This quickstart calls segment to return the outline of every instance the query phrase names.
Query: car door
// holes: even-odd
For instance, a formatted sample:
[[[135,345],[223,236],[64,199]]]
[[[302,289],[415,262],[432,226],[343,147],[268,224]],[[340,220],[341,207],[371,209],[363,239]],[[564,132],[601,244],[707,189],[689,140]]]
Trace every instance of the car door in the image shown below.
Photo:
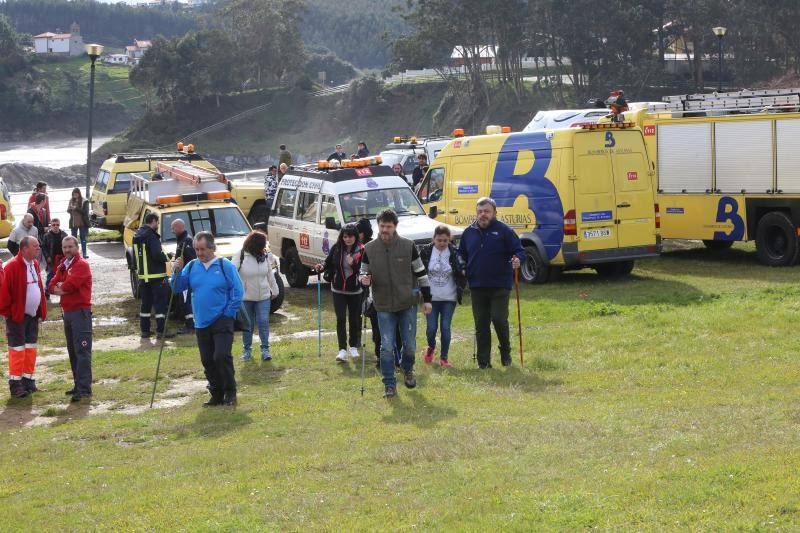
[[[331,216],[335,223],[342,227],[342,221],[337,208],[335,199],[333,195],[326,194],[322,194],[320,200],[320,217],[315,236],[316,241],[315,250],[320,250],[323,256],[327,256],[332,246],[338,238],[338,231],[333,229],[326,228],[326,219]]]
[[[297,190],[293,188],[284,187],[278,189],[275,205],[269,220],[268,232],[271,251],[282,258],[282,244],[285,238],[289,240],[297,245],[298,234],[294,218],[295,206],[297,199]]]
[[[614,178],[617,213],[617,223],[618,243],[619,247],[647,246],[655,244],[655,214],[654,205],[655,201],[641,134],[637,131],[619,131],[612,134],[616,144],[620,149],[611,153],[612,166]]]
[[[476,217],[476,201],[483,196],[489,196],[490,191],[487,185],[488,159],[485,155],[471,155],[453,158],[450,175],[446,181],[446,191],[443,208],[446,212],[446,216],[443,221],[447,224],[464,227],[472,223]]]
[[[613,171],[604,131],[577,132],[574,136],[574,181],[575,214],[577,229],[577,237],[580,251],[587,251],[614,248],[618,247],[618,238],[616,226],[617,212]]]
[[[296,221],[299,233],[297,243],[298,250],[302,263],[307,266],[311,266],[315,265],[322,254],[318,220],[319,210],[319,193],[308,191],[300,191],[297,204]]]
[[[436,207],[437,219],[443,222],[446,218],[445,199],[445,187],[447,171],[446,165],[442,163],[435,166],[430,167],[421,183],[417,194],[419,199],[426,211],[430,213],[432,208]]]

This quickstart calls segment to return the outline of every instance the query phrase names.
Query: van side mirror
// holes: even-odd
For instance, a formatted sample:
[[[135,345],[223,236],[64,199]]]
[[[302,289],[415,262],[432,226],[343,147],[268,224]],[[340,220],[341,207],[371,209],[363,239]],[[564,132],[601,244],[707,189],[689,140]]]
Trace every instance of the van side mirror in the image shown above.
[[[337,230],[337,231],[341,229],[341,225],[340,224],[336,222],[335,218],[333,216],[329,216],[325,218],[325,228],[331,230]]]
[[[436,205],[434,205],[429,207],[429,212],[428,214],[429,218],[433,219],[437,218],[438,214],[438,210]]]

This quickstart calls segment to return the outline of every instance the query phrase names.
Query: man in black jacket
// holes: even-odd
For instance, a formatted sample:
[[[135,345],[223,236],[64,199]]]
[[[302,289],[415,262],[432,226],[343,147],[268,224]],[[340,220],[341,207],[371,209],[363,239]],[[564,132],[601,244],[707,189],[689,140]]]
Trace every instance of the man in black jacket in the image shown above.
[[[343,149],[343,147],[341,144],[337,144],[333,153],[328,156],[327,161],[336,160],[340,162],[340,164],[343,159],[347,159],[347,156]]]
[[[427,160],[427,155],[423,153],[418,155],[418,166],[413,170],[412,177],[413,186],[416,191],[416,187],[420,184],[424,177],[429,167],[429,164]]]
[[[47,287],[52,279],[55,275],[57,266],[63,258],[62,241],[68,234],[60,229],[60,220],[54,217],[51,221],[49,230],[44,235],[42,239],[41,251],[46,262],[47,276],[45,287],[45,293],[48,300],[50,295]]]
[[[144,220],[144,224],[136,233],[133,239],[133,245],[140,288],[141,301],[140,318],[141,338],[146,339],[151,337],[151,310],[154,308],[158,335],[163,335],[165,329],[168,292],[166,266],[168,259],[163,250],[160,236],[157,232],[159,224],[159,217],[154,213],[149,213]]]
[[[176,238],[176,247],[175,258],[182,258],[185,265],[197,257],[193,247],[193,238],[185,227],[185,224],[182,219],[175,219],[171,224],[171,229]],[[192,308],[192,295],[191,288],[180,294],[183,303],[184,319],[185,323],[184,327],[177,331],[178,334],[195,334],[194,319]]]

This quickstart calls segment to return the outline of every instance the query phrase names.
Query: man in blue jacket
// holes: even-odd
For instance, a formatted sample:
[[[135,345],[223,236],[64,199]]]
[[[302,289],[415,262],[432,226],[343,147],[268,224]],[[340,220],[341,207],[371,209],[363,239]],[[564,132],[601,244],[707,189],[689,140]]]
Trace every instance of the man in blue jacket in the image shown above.
[[[172,290],[177,293],[190,289],[193,294],[192,305],[196,335],[202,363],[208,381],[211,398],[204,406],[235,405],[237,401],[233,360],[231,352],[234,333],[234,321],[243,298],[243,286],[236,269],[228,259],[215,257],[216,246],[213,235],[206,231],[200,231],[194,236],[193,244],[197,257],[184,267],[183,257],[177,257],[173,263]]]
[[[471,294],[472,308],[476,331],[477,355],[478,366],[482,369],[491,368],[491,335],[490,324],[494,325],[495,332],[498,338],[502,366],[511,366],[511,349],[508,317],[510,293],[514,283],[513,270],[519,268],[521,261],[525,259],[525,254],[519,238],[512,228],[496,218],[496,203],[492,198],[484,197],[477,201],[477,220],[464,230],[459,247],[459,253],[467,265],[466,273]]]

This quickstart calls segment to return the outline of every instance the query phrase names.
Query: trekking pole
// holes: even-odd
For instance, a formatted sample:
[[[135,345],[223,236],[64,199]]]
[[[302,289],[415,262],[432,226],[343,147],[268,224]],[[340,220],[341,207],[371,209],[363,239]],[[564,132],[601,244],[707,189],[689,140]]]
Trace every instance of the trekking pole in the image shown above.
[[[517,310],[518,322],[519,340],[520,346],[520,358],[521,366],[524,367],[523,343],[522,330],[521,316],[520,303],[519,280],[519,268],[514,269],[514,276],[516,295]]]
[[[317,275],[318,280],[317,285],[317,299],[318,321],[318,357],[322,358],[321,357],[321,274],[318,270]]]
[[[149,408],[153,407],[155,392],[156,394],[157,383],[159,375],[161,361],[166,339],[166,335],[174,294],[172,285],[170,283],[170,297],[168,303],[167,312],[165,319],[164,329],[161,335],[161,340],[157,363],[157,367],[154,382]]]
[[[367,314],[366,316],[367,308],[367,298],[365,297],[363,302],[362,311],[362,342],[361,344],[362,350],[361,387],[361,396],[364,397],[365,385],[365,370],[366,348],[366,330]]]

